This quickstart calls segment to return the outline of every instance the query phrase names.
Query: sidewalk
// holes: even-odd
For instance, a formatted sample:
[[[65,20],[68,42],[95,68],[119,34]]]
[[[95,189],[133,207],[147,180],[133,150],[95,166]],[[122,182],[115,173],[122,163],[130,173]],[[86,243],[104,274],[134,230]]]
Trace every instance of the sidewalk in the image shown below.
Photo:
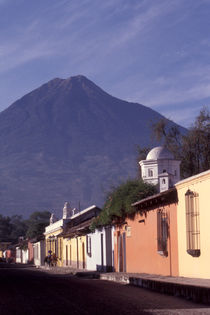
[[[54,274],[63,274],[85,278],[92,279],[98,279],[112,281],[129,285],[132,285],[151,290],[156,291],[160,293],[172,295],[181,297],[201,303],[210,304],[210,279],[203,279],[180,277],[161,276],[157,275],[132,273],[119,273],[115,272],[107,273],[102,273],[95,271],[88,271],[79,269],[75,269],[67,267],[58,267],[47,269],[43,266],[41,269]]]

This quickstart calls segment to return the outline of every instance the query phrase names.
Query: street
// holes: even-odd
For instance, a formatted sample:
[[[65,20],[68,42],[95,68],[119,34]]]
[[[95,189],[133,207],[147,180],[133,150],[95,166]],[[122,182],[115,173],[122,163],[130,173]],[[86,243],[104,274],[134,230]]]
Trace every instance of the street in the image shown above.
[[[44,314],[72,314],[70,315],[79,314],[102,314],[128,314],[132,315],[139,314],[210,314],[210,308],[207,306],[193,303],[179,298],[163,295],[139,288],[101,280],[80,279],[70,275],[58,275],[40,271],[32,267],[22,267],[15,265],[0,265],[0,278],[1,282],[0,293],[0,315],[11,314],[37,314],[35,315]]]

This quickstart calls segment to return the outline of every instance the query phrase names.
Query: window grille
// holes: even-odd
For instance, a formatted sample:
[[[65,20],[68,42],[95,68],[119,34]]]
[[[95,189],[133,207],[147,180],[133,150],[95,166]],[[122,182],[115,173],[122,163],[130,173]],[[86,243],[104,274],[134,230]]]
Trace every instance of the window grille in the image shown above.
[[[161,210],[160,209],[157,213],[157,249],[160,254],[166,256],[168,255],[167,248],[168,230],[168,222],[167,213],[166,213]]]
[[[199,195],[196,193],[189,190],[188,190],[185,195],[186,220],[186,227],[187,247],[187,252],[194,257],[199,257],[200,255],[200,230],[199,209]]]

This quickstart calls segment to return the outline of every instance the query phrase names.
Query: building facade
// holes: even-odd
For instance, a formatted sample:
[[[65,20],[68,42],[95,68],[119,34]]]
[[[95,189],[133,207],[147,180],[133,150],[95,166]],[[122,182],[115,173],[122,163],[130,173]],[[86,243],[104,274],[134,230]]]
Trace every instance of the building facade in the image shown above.
[[[72,216],[70,221],[67,225],[63,233],[61,234],[63,238],[63,265],[67,267],[68,266],[73,268],[82,269],[87,269],[87,235],[90,231],[89,227],[95,217],[100,213],[101,209],[93,205]]]
[[[127,217],[124,222],[122,222],[115,227],[114,238],[114,254],[115,270],[119,272],[142,273],[146,273],[170,276],[177,276],[179,272],[178,269],[178,255],[177,232],[177,214],[176,210],[177,206],[177,198],[176,189],[170,189],[170,190],[151,196],[133,204],[136,210],[135,216],[131,218]]]
[[[64,205],[63,211],[63,215],[62,219],[58,220],[55,218],[54,214],[52,214],[50,219],[50,223],[47,227],[46,225],[44,234],[45,238],[45,256],[52,255],[56,257],[57,259],[57,265],[59,266],[63,266],[63,237],[59,235],[64,231],[66,225],[70,220],[72,214],[72,210],[69,203],[67,201]]]
[[[108,271],[113,271],[114,269],[114,227],[112,226],[107,226],[109,227],[105,227],[98,229],[97,228],[94,232],[86,234],[86,240],[87,270]]]
[[[37,242],[34,242],[33,244],[34,260],[34,265],[38,267],[41,266],[43,266],[45,264],[44,261],[46,254],[45,244],[45,240],[41,240]]]
[[[179,274],[180,276],[200,278],[210,278],[210,270],[209,266],[210,258],[210,230],[209,226],[210,218],[210,204],[209,200],[210,188],[210,170],[188,178],[181,181],[176,184],[176,188],[178,193],[178,200],[179,200],[177,209],[178,231],[178,247],[179,269]]]

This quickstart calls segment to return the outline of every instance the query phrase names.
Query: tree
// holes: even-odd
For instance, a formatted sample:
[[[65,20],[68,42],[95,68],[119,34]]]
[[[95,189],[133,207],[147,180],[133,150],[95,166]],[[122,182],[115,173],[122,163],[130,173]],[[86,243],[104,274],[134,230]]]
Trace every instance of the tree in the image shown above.
[[[0,242],[4,242],[9,241],[10,243],[11,239],[11,230],[10,217],[5,217],[1,215],[0,216]]]
[[[27,227],[25,219],[24,221],[21,215],[12,215],[10,219],[10,228],[11,232],[10,233],[10,237],[13,242],[17,242],[19,237],[21,236],[25,236],[26,235]]]
[[[148,196],[153,195],[156,191],[156,187],[153,185],[144,182],[140,179],[136,179],[132,180],[128,180],[117,187],[112,189],[112,190],[108,195],[102,211],[98,217],[94,221],[91,227],[94,230],[97,226],[101,226],[110,224],[114,221],[120,222],[124,220],[126,216],[133,216],[135,211],[131,204]]]
[[[34,238],[39,238],[44,232],[45,227],[48,225],[49,225],[49,221],[51,214],[49,211],[45,211],[41,212],[37,211],[37,212],[32,213],[27,221],[27,230],[26,234],[27,238],[31,239]]]
[[[185,135],[181,135],[177,127],[169,127],[166,119],[161,120],[153,126],[153,131],[154,135],[158,141],[162,140],[164,145],[173,153],[176,158],[181,160],[181,176],[184,178],[197,174],[210,168],[210,114],[208,109],[204,107],[196,118],[193,124]]]
[[[151,149],[152,148],[146,147],[140,147],[140,145],[137,145],[137,160],[138,174],[139,178],[142,178],[141,169],[141,167],[139,167],[139,161],[144,160],[145,160],[147,155]]]

